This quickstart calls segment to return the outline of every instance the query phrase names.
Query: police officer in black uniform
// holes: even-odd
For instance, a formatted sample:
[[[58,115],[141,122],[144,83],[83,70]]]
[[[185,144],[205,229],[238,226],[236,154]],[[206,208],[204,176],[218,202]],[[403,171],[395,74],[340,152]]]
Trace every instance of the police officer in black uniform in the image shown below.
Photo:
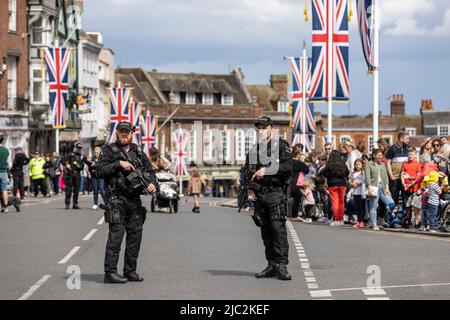
[[[82,147],[82,143],[77,143],[75,147],[75,151],[67,157],[64,158],[62,162],[64,169],[63,177],[65,185],[65,208],[66,210],[70,209],[70,200],[73,192],[73,209],[80,209],[78,202],[79,192],[81,177],[81,172],[84,166],[84,159],[81,153]]]
[[[132,133],[134,129],[129,122],[121,122],[117,127],[117,142],[111,144],[104,148],[103,153],[97,167],[97,177],[105,179],[106,197],[105,220],[109,225],[109,233],[106,248],[104,266],[105,276],[104,283],[124,283],[128,281],[139,282],[144,278],[136,273],[138,256],[142,237],[142,232],[147,210],[142,205],[140,195],[146,192],[150,193],[156,191],[156,177],[147,157],[137,145],[132,142]],[[123,276],[117,273],[117,268],[122,240],[126,231],[126,243]],[[149,182],[144,191],[141,180],[137,181],[133,177],[138,169]]]
[[[285,140],[273,138],[273,123],[271,118],[264,116],[256,121],[255,125],[258,129],[258,135],[259,139],[258,143],[254,145],[247,155],[245,167],[248,177],[251,182],[248,185],[248,201],[255,201],[255,213],[254,220],[261,228],[261,233],[265,249],[265,255],[269,265],[261,272],[254,275],[258,278],[278,277],[281,280],[291,280],[291,275],[287,272],[288,256],[288,249],[287,230],[285,225],[287,213],[287,186],[291,177],[292,163],[292,155],[288,144]]]

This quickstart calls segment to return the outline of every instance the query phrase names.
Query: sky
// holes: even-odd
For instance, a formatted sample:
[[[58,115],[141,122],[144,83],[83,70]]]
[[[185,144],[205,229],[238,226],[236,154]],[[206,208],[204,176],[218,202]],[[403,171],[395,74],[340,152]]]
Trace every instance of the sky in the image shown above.
[[[283,56],[300,56],[303,40],[306,40],[309,56],[311,52],[311,2],[307,1],[309,22],[304,21],[303,11],[305,6],[305,0],[85,0],[82,25],[84,30],[102,32],[105,46],[115,51],[117,67],[142,67],[149,70],[156,69],[162,72],[188,72],[225,74],[238,67],[244,72],[246,84],[268,84],[271,74],[288,73],[288,66]],[[419,114],[421,99],[432,99],[435,109],[450,109],[450,0],[380,0],[381,5],[380,60],[380,109],[383,114],[390,114],[390,96],[400,93],[405,95],[406,109],[407,114]],[[349,74],[350,78],[350,104],[334,104],[334,115],[356,114],[368,114],[372,112],[372,77],[368,75],[361,47],[356,20],[356,0],[351,0],[354,14],[349,26],[350,36]],[[319,104],[316,109],[326,114],[327,104]]]

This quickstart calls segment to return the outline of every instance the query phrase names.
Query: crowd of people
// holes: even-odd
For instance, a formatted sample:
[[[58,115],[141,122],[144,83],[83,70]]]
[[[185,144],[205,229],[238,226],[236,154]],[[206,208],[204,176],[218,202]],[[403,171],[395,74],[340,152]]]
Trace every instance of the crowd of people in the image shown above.
[[[350,224],[355,228],[370,228],[377,232],[381,228],[414,228],[424,231],[437,232],[439,217],[450,202],[446,195],[448,187],[448,176],[450,172],[450,146],[447,137],[426,139],[419,150],[409,146],[409,135],[405,132],[398,132],[396,143],[392,145],[384,138],[377,140],[377,147],[369,155],[363,147],[357,146],[351,141],[340,143],[335,150],[330,142],[325,144],[323,153],[313,152],[307,155],[303,153],[303,145],[299,144],[292,146],[293,170],[289,191],[291,207],[289,220],[307,223],[318,221],[326,223],[334,227]],[[246,210],[252,210],[252,204],[249,203]]]

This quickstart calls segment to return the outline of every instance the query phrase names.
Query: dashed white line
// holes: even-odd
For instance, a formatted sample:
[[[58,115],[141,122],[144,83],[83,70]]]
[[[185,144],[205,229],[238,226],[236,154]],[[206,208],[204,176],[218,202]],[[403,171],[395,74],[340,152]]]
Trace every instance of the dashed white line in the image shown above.
[[[38,282],[31,287],[30,288],[25,294],[21,296],[18,300],[26,300],[30,298],[39,288],[40,287],[52,276],[50,275],[44,275]]]
[[[104,219],[104,215],[97,223],[97,225],[102,225],[103,224],[105,220]]]
[[[314,291],[310,291],[311,297],[316,298],[327,298],[332,297],[331,291],[327,290],[318,290]]]
[[[368,300],[390,300],[390,298],[388,297],[374,297],[370,298],[370,297],[366,299]]]
[[[57,263],[59,264],[65,264],[78,250],[82,247],[77,246],[75,247],[62,259]]]
[[[96,231],[97,233],[98,229],[93,229],[81,240],[86,241],[88,241],[95,233]]]
[[[382,295],[386,295],[386,294],[385,290],[378,288],[367,288],[362,290],[365,295],[368,296]]]

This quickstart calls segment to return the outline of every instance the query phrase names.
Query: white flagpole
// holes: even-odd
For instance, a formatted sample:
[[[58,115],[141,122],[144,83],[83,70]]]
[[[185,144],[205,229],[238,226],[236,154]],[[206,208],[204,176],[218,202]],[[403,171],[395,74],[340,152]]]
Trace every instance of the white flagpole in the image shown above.
[[[333,45],[332,32],[333,28],[332,28],[334,20],[333,15],[334,17],[334,5],[332,0],[326,0],[328,13],[328,18],[327,24],[328,44],[328,53],[327,51],[328,56],[327,67],[328,80],[327,84],[328,88],[327,92],[328,108],[328,129],[327,142],[332,143],[332,110],[333,76],[332,64],[333,62]]]
[[[304,146],[305,150],[305,152],[307,147],[306,144],[306,110],[307,88],[307,66],[308,60],[306,50],[306,44],[304,40],[303,49],[303,54],[301,58],[302,86],[302,108],[301,112],[302,126],[303,129],[302,134],[302,143]]]
[[[373,0],[372,15],[373,22],[374,48],[373,52],[374,56],[373,87],[373,146],[376,148],[377,141],[379,136],[379,19],[378,0]]]

